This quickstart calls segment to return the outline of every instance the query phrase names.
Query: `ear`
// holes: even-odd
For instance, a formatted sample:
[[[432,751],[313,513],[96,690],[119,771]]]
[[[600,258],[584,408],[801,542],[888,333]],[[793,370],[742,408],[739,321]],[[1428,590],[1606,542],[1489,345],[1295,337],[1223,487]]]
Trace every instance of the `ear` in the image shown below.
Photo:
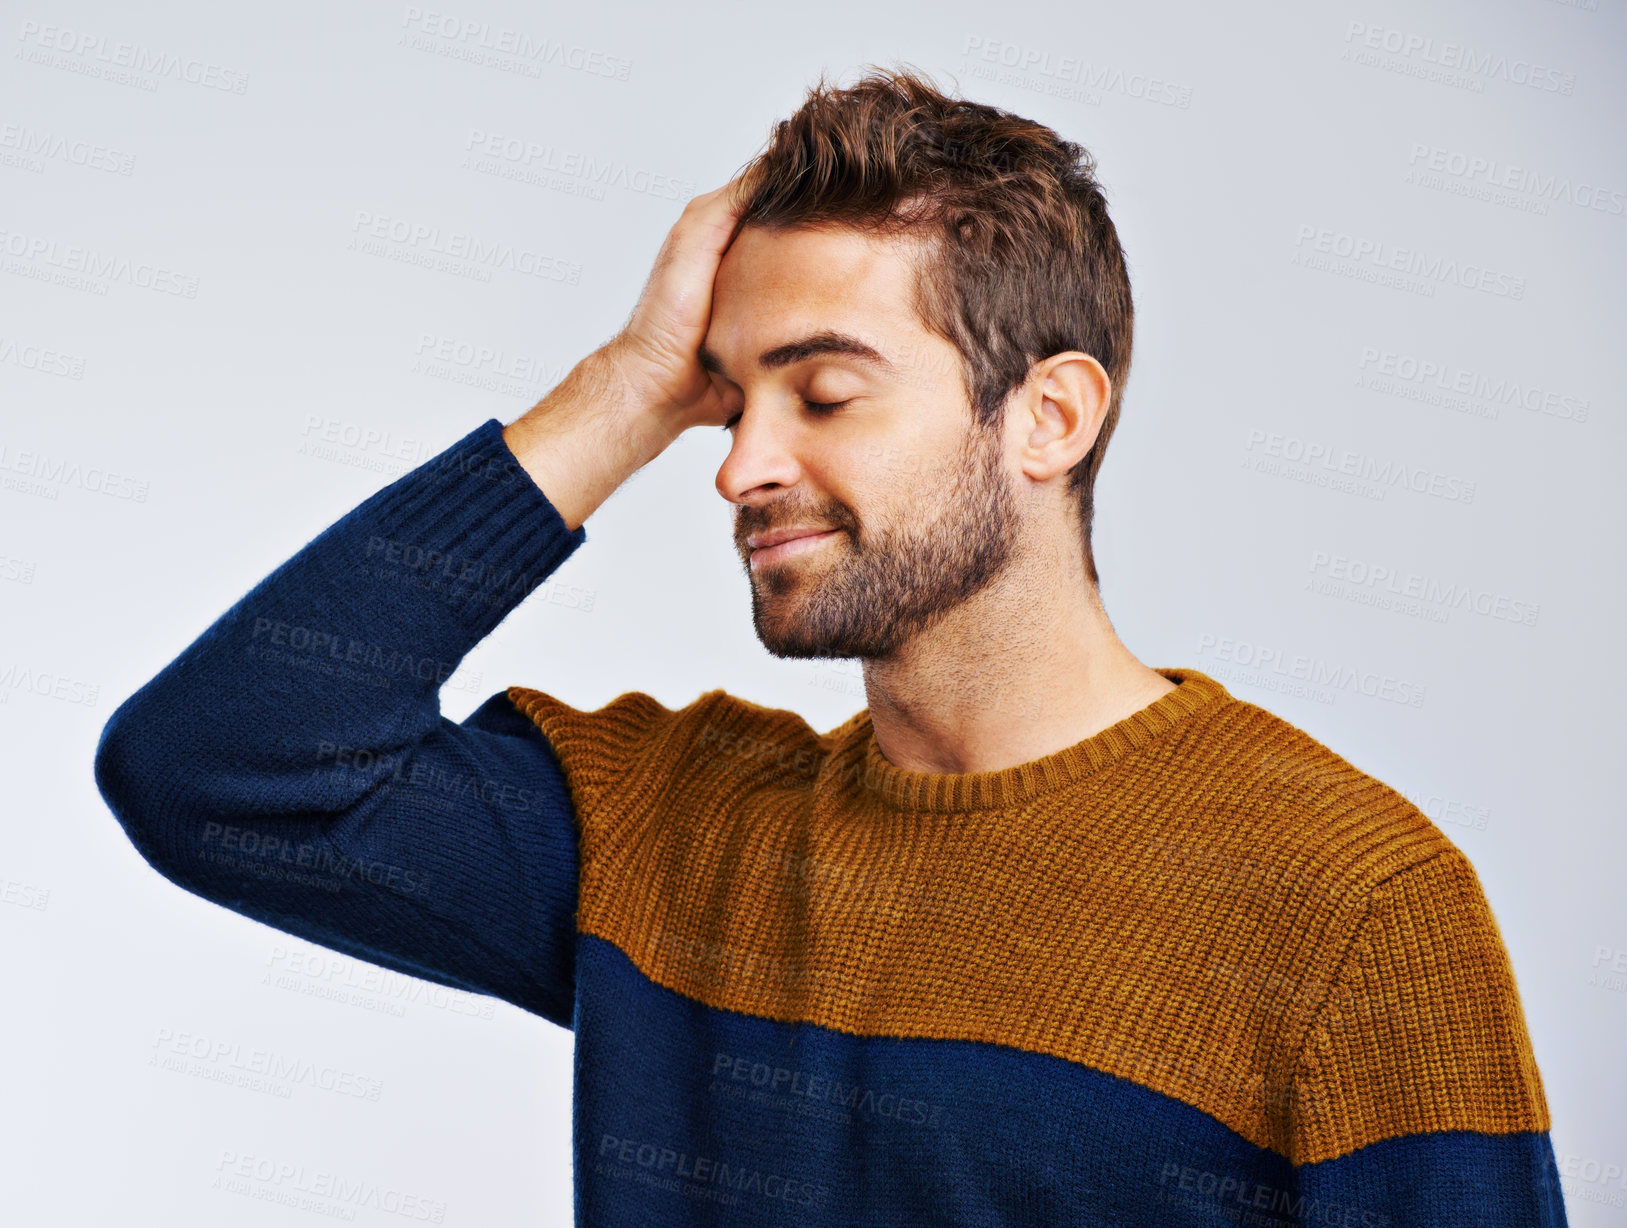
[[[1017,448],[1016,459],[1023,473],[1039,483],[1072,469],[1087,453],[1096,439],[1108,409],[1112,388],[1110,378],[1096,358],[1078,351],[1064,351],[1034,363],[1027,382],[1013,394],[1007,417]]]

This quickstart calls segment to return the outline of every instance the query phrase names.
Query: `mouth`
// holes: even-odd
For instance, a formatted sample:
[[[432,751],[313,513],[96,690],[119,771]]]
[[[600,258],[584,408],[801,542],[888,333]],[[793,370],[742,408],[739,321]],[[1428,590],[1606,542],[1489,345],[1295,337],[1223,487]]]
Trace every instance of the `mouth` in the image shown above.
[[[749,555],[749,568],[755,571],[765,566],[780,562],[819,548],[822,544],[839,536],[844,531],[840,529],[799,535],[771,545],[754,548]]]

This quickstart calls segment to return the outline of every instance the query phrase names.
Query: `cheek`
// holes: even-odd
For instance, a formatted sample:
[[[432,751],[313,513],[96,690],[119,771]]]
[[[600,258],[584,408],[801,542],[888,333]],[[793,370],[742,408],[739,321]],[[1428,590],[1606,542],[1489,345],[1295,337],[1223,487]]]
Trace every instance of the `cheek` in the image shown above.
[[[930,460],[919,447],[906,443],[889,444],[873,443],[864,446],[855,458],[849,473],[848,483],[856,493],[863,493],[867,498],[888,501],[917,488],[930,467]]]

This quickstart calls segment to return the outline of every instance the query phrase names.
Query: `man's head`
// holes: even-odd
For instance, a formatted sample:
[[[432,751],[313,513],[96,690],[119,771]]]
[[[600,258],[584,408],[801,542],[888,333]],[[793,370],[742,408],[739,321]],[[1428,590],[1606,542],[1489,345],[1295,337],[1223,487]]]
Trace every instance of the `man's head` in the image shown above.
[[[1067,534],[1091,586],[1099,582],[1089,545],[1093,487],[1128,372],[1133,311],[1124,260],[1088,155],[1047,128],[998,109],[947,97],[916,75],[877,70],[844,91],[820,83],[741,175],[739,224],[717,275],[703,362],[734,399],[733,446],[718,474],[718,490],[738,506],[735,540],[746,556],[752,538],[787,527],[837,530],[825,538],[756,555],[750,562],[758,634],[777,655],[882,657],[993,582],[1036,531]]]

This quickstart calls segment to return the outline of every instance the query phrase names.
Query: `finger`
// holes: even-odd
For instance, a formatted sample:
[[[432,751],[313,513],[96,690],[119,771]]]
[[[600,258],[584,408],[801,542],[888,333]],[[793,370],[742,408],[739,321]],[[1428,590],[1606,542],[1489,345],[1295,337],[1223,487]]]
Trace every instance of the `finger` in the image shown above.
[[[732,235],[737,209],[729,194],[736,180],[693,200],[669,236],[669,247],[661,260],[657,275],[658,301],[671,327],[684,332],[703,330],[709,320],[713,280]]]

